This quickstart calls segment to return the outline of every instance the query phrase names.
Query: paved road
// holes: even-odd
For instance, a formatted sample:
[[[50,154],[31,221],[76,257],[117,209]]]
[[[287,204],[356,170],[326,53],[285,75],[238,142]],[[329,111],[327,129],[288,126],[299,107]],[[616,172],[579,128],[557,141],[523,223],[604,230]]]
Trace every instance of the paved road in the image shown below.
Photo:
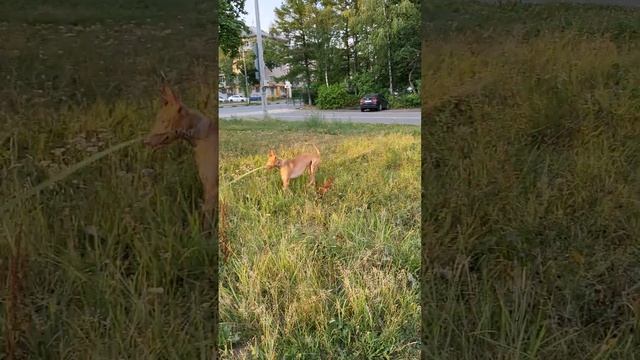
[[[299,121],[307,119],[313,116],[317,116],[324,120],[363,123],[420,125],[421,114],[420,109],[405,109],[364,112],[357,110],[322,111],[318,110],[303,110],[297,109],[291,105],[283,104],[273,104],[268,106],[268,112],[270,117],[281,120],[290,121]],[[220,107],[219,112],[220,118],[262,118],[262,113],[261,106],[257,105],[249,106],[231,107]]]

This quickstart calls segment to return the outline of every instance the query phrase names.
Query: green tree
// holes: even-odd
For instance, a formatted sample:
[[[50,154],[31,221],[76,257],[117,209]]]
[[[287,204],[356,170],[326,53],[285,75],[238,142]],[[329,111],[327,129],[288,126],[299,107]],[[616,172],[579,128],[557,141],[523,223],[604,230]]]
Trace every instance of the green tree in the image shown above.
[[[283,5],[276,10],[277,21],[272,32],[286,39],[286,46],[275,44],[273,50],[273,58],[279,64],[288,64],[290,68],[289,81],[304,81],[308,101],[311,102],[311,89],[316,89],[321,85],[326,87],[335,84],[347,85],[346,89],[352,93],[360,93],[378,91],[393,92],[411,87],[416,90],[416,82],[420,77],[420,17],[418,0],[284,0]]]
[[[263,40],[264,50],[265,66],[270,69],[282,66],[286,64],[284,54],[286,54],[287,46],[285,42],[270,38],[264,38]]]
[[[289,65],[289,73],[288,77],[291,82],[296,82],[301,78],[304,80],[308,101],[311,105],[311,101],[312,74],[314,61],[313,57],[315,45],[312,38],[311,33],[313,26],[313,16],[318,2],[315,0],[284,0],[283,5],[275,10],[276,18],[276,23],[273,29],[275,35],[284,37],[288,46],[283,58],[284,62]]]
[[[357,73],[357,62],[358,60],[357,53],[354,48],[357,43],[357,34],[352,27],[353,18],[357,15],[357,0],[344,0],[336,2],[337,16],[335,19],[338,32],[339,39],[342,49],[343,70],[346,74],[347,78],[351,78],[353,73]]]
[[[233,58],[226,55],[223,51],[218,51],[218,59],[219,73],[224,79],[227,84],[231,83],[235,81],[235,75],[233,71]]]
[[[391,28],[392,37],[396,40],[392,43],[394,56],[392,60],[392,66],[394,70],[396,81],[405,88],[409,86],[414,89],[419,88],[414,81],[419,81],[420,77],[420,59],[421,47],[420,36],[415,35],[420,33],[421,17],[419,10],[420,4],[418,0],[401,0],[391,10],[392,15]]]
[[[335,19],[339,16],[333,0],[323,0],[314,8],[311,26],[310,36],[313,40],[315,47],[314,57],[316,64],[316,71],[315,78],[322,82],[327,86],[333,83],[341,81],[344,75],[341,71],[340,56],[340,50],[336,45],[336,41],[339,41],[339,35],[338,30],[339,22]]]
[[[411,84],[414,78],[419,78],[419,73],[420,37],[420,17],[418,0],[358,0],[358,10],[351,18],[351,25],[360,37],[355,49],[365,58],[370,60],[361,64],[361,70],[376,74],[376,83],[381,89],[383,84],[391,92],[396,89],[405,88]]]
[[[238,54],[238,50],[242,44],[242,33],[248,30],[245,24],[241,19],[241,15],[246,14],[244,10],[245,0],[218,0],[219,9],[218,7],[219,14],[218,18],[219,22],[219,46],[221,50],[232,57],[236,56]]]

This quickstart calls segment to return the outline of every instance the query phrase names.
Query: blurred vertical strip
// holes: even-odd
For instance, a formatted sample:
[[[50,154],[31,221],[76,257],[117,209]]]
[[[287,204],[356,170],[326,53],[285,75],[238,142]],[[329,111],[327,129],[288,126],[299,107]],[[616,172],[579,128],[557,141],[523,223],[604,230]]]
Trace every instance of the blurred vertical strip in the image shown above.
[[[427,70],[426,66],[427,48],[427,24],[428,0],[421,0],[421,81],[420,85],[421,103],[421,198],[421,270],[420,275],[421,293],[421,325],[420,329],[421,349],[421,358],[426,359],[427,353],[425,349],[427,345],[425,333],[424,329],[428,320],[425,302],[429,296],[425,293],[427,288],[424,284],[427,278],[428,266],[427,240],[426,221],[425,217],[427,212],[425,198],[426,178],[425,173],[426,167],[425,160],[426,156],[428,136],[427,127],[427,100],[424,98],[428,95],[426,78]]]

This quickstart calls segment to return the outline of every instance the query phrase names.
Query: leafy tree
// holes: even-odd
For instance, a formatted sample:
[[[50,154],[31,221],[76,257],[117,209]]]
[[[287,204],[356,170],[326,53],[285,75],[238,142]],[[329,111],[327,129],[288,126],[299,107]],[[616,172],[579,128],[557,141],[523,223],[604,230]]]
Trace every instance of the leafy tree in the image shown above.
[[[307,99],[311,104],[312,93],[320,87],[341,84],[349,93],[360,94],[367,92],[404,92],[406,88],[418,89],[420,74],[420,23],[419,0],[284,0],[283,4],[275,10],[276,20],[272,33],[285,39],[285,44],[277,42],[265,45],[265,58],[270,67],[287,64],[290,70],[287,79],[293,83],[303,82]]]
[[[287,49],[287,45],[285,42],[270,38],[263,38],[263,49],[264,53],[265,65],[267,68],[272,69],[282,66],[286,64],[284,54],[286,54]]]
[[[352,82],[354,89],[353,89],[356,94],[360,96],[364,95],[368,93],[377,92],[381,90],[376,84],[374,76],[370,73],[359,73],[354,75]]]
[[[255,56],[252,52],[239,50],[240,55],[234,58],[227,55],[222,52],[219,52],[219,68],[220,74],[224,75],[227,85],[234,84],[241,88],[246,96],[250,95],[250,90],[248,87],[259,84],[259,82],[255,75],[257,70],[255,66]],[[245,79],[245,73],[246,75],[246,82]]]
[[[314,77],[328,87],[330,83],[339,82],[345,75],[340,71],[340,51],[337,47],[336,41],[339,41],[337,16],[338,16],[334,0],[324,0],[313,9],[312,27],[310,33],[315,45],[315,51],[313,55],[316,60],[316,73]]]
[[[219,22],[219,46],[222,51],[233,57],[238,55],[238,50],[242,44],[242,36],[243,32],[248,31],[247,27],[241,19],[241,15],[247,14],[244,10],[245,0],[218,0],[218,10],[219,14],[218,18]]]
[[[218,56],[218,60],[219,72],[224,78],[227,83],[235,81],[234,80],[235,75],[233,71],[233,58],[226,55],[223,51],[219,51]]]
[[[317,4],[317,0],[284,0],[283,5],[275,10],[276,18],[276,23],[273,29],[275,35],[284,37],[288,45],[288,48],[284,55],[283,59],[289,66],[289,73],[288,77],[291,82],[297,82],[301,77],[304,81],[309,104],[311,104],[312,73],[314,66],[314,49],[315,45],[311,32],[313,28],[313,17]]]
[[[394,57],[392,62],[396,81],[405,88],[408,86],[415,89],[420,87],[416,83],[420,78],[420,61],[421,45],[419,33],[420,33],[421,17],[419,10],[420,1],[414,0],[401,0],[391,10],[392,15],[391,30],[394,39],[393,48]]]

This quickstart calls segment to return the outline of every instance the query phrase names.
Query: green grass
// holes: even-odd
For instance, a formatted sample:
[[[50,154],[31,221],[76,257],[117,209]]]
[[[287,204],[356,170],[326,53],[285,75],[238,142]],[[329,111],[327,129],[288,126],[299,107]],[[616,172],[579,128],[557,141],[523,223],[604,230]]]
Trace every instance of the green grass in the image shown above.
[[[59,359],[75,358],[180,359],[210,358],[213,346],[215,270],[212,264],[218,249],[198,232],[197,203],[201,192],[189,147],[180,144],[155,154],[135,144],[87,166],[38,195],[0,215],[0,325],[1,331],[0,358]],[[75,12],[55,6],[65,21],[23,19],[15,8],[3,3],[1,9],[12,20],[1,23],[0,112],[0,199],[7,199],[97,152],[148,132],[160,100],[158,94],[161,71],[177,88],[187,103],[209,114],[215,100],[207,99],[214,92],[211,20],[203,16],[176,21],[177,11],[156,14],[136,25],[103,8],[93,8],[92,18],[79,18]]]
[[[640,276],[638,269],[640,227],[640,95],[638,91],[640,52],[637,40],[640,11],[590,6],[514,6],[497,8],[468,1],[466,7],[436,3],[431,8],[430,24],[431,36],[425,40],[424,110],[428,112],[423,135],[423,227],[423,350],[428,359],[565,359],[578,357],[588,359],[633,359],[639,354]]]
[[[419,293],[417,285],[419,234],[419,128],[403,126],[379,126],[312,121],[302,122],[225,121],[221,123],[221,171],[222,241],[229,246],[231,253],[227,261],[221,262],[220,281],[221,349],[225,358],[270,359],[293,358],[316,359],[343,359],[366,358],[412,359],[418,356]],[[290,194],[283,193],[278,170],[262,170],[227,186],[229,182],[246,172],[264,165],[270,148],[275,148],[280,156],[288,158],[305,151],[314,151],[311,143],[318,146],[323,158],[317,178],[319,187],[329,176],[334,178],[333,187],[321,198],[306,184],[307,176],[292,181]]]

